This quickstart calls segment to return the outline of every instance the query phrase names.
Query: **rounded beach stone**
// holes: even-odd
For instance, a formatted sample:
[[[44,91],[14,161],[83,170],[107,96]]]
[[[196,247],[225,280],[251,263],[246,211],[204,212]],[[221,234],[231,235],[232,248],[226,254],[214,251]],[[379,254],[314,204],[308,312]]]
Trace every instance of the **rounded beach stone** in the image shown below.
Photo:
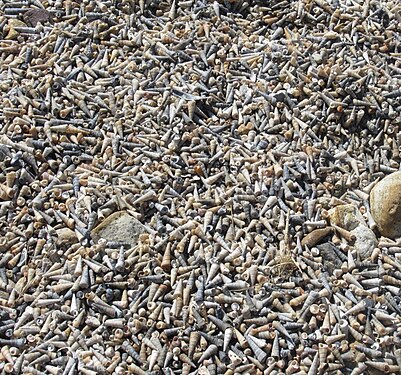
[[[379,230],[382,235],[391,238],[401,237],[401,172],[396,172],[387,176],[376,185],[371,192],[370,199],[371,213],[377,225]]]

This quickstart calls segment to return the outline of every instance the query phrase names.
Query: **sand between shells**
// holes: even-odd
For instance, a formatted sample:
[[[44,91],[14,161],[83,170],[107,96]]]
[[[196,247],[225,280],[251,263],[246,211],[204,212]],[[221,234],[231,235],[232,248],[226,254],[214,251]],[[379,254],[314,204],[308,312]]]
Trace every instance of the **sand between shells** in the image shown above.
[[[401,58],[400,37],[401,7],[397,1],[131,1],[0,1],[0,369],[7,374],[367,374],[400,373],[401,363],[401,241],[381,236],[370,211],[369,194],[379,180],[400,169]],[[116,238],[98,237],[99,226],[118,218],[139,231],[109,230]]]

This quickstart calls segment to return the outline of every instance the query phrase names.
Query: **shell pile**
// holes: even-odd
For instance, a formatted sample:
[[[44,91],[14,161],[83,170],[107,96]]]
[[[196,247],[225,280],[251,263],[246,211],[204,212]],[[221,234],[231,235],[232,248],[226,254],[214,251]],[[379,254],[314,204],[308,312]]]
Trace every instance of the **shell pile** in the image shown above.
[[[0,368],[4,373],[57,374],[368,374],[399,373],[401,368],[401,241],[380,237],[370,211],[368,195],[377,181],[400,168],[401,122],[401,7],[398,1],[372,0],[172,1],[2,0],[0,6]],[[118,240],[95,239],[93,229],[120,210],[143,223],[144,229],[136,244]],[[357,245],[358,232],[333,219],[333,210],[352,207],[360,225],[374,235],[369,250]]]

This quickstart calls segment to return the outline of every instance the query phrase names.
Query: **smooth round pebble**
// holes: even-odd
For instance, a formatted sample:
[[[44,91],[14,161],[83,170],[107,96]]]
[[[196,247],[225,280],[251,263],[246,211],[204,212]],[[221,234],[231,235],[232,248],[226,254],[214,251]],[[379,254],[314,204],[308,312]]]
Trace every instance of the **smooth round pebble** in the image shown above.
[[[372,191],[370,197],[371,212],[373,217],[377,224],[379,230],[382,235],[391,238],[396,238],[401,236],[401,172],[396,172],[387,176],[376,185]]]

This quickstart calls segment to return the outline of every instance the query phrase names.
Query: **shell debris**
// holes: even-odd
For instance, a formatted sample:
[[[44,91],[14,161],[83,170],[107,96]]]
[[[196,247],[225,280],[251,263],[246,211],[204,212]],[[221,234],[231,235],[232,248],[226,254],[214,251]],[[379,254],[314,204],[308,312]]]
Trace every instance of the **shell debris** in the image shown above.
[[[401,340],[401,233],[388,229],[393,238],[382,237],[376,211],[370,209],[372,188],[384,177],[400,170],[401,114],[401,8],[397,0],[259,1],[141,0],[137,1],[0,0],[0,371],[5,373],[60,374],[376,374],[401,372]]]

